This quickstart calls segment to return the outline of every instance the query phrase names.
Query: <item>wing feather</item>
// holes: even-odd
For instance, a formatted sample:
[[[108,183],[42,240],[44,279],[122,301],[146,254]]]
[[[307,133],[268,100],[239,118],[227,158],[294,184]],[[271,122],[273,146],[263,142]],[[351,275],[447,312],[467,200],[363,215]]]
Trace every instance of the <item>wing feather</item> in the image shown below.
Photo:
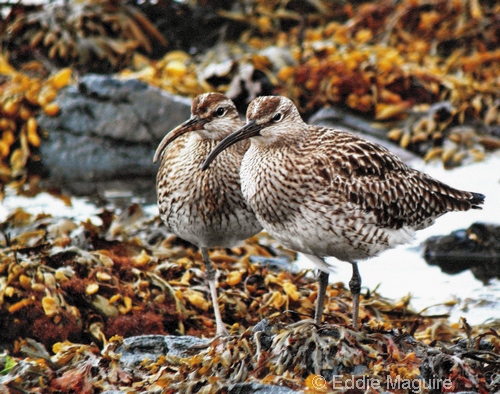
[[[406,225],[417,228],[427,227],[436,218],[449,211],[462,211],[477,207],[477,194],[455,189],[425,174],[411,168],[385,147],[363,139],[353,134],[333,129],[318,128],[319,140],[315,154],[315,174],[326,181],[333,191],[333,196],[341,201],[350,202],[363,211],[374,213],[380,227],[400,228]]]

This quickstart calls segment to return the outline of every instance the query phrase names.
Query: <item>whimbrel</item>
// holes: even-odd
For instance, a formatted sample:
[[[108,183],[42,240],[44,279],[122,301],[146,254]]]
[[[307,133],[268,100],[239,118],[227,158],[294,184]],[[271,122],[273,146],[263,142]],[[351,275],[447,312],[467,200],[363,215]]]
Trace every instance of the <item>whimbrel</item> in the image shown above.
[[[251,144],[242,161],[240,171],[243,195],[267,232],[288,248],[303,253],[312,260],[319,269],[319,288],[315,314],[316,324],[321,322],[330,266],[324,258],[330,256],[352,263],[353,273],[349,284],[353,299],[353,325],[357,328],[361,279],[356,261],[369,258],[397,245],[407,243],[416,231],[430,226],[436,218],[447,212],[479,209],[485,198],[482,194],[458,190],[409,167],[387,149],[353,134],[331,128],[309,125],[304,122],[293,102],[282,96],[257,97],[248,107],[246,125],[225,138],[210,154],[203,165],[206,170],[214,159],[233,144],[251,138]]]
[[[157,196],[160,215],[169,231],[200,248],[213,304],[217,335],[228,334],[221,317],[216,288],[216,271],[208,255],[208,249],[215,247],[230,247],[259,232],[262,228],[251,209],[242,196],[240,184],[239,169],[242,158],[249,145],[248,141],[241,142],[228,149],[213,163],[213,167],[208,171],[201,171],[201,164],[210,151],[224,138],[244,124],[239,118],[236,108],[231,100],[219,93],[208,93],[197,96],[192,103],[190,119],[177,127],[165,136],[156,150],[154,161],[162,160],[157,175]]]

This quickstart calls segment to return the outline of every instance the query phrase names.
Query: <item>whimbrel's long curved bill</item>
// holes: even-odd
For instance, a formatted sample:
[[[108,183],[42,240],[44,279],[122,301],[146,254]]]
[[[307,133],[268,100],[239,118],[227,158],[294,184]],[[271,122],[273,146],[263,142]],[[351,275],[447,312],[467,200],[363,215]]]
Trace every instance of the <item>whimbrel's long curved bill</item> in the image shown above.
[[[165,136],[160,143],[156,151],[154,156],[153,163],[156,163],[159,159],[163,151],[168,145],[181,136],[191,131],[197,130],[201,130],[208,121],[197,116],[194,116],[189,119],[169,132]]]
[[[237,130],[222,140],[209,154],[203,163],[201,168],[204,172],[209,167],[211,162],[224,150],[230,146],[242,140],[258,135],[263,126],[259,125],[256,121],[252,120],[247,123],[241,128]]]

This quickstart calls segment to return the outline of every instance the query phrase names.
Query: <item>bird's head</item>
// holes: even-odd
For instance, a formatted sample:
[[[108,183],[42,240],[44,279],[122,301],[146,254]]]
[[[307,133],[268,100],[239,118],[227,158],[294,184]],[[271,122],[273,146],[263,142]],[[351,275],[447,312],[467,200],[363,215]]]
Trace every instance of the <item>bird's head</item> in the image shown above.
[[[239,141],[250,138],[254,138],[255,143],[260,145],[285,144],[293,136],[294,132],[301,131],[301,125],[305,124],[302,119],[296,107],[290,99],[280,96],[261,96],[253,100],[250,104],[247,110],[247,123],[241,128],[235,131],[220,142],[211,152],[201,167],[205,170],[220,152]]]
[[[233,102],[223,94],[211,92],[199,95],[193,100],[191,107],[191,117],[186,121],[171,131],[163,138],[156,151],[154,157],[154,162],[156,163],[164,150],[168,145],[181,136],[189,132],[196,132],[202,139],[217,140],[221,140],[242,125],[236,108]]]

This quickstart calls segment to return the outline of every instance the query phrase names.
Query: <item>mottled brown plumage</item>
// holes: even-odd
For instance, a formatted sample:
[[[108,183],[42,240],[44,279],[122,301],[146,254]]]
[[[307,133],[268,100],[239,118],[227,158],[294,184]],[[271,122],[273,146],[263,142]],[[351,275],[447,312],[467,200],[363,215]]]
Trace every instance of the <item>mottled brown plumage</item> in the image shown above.
[[[216,273],[208,256],[208,248],[217,247],[229,247],[259,232],[262,228],[251,209],[243,198],[240,186],[239,169],[242,158],[249,145],[248,141],[243,141],[231,147],[218,157],[210,171],[201,171],[201,164],[210,151],[225,137],[244,124],[239,118],[236,108],[231,100],[219,93],[208,93],[196,97],[192,103],[191,118],[167,134],[160,144],[155,154],[154,161],[162,158],[157,177],[157,193],[160,216],[170,232],[200,247],[204,261],[214,307],[218,335],[226,333],[219,310],[216,288]]]
[[[323,257],[332,256],[352,264],[353,274],[350,285],[353,296],[353,324],[357,326],[359,296],[361,281],[356,262],[373,256],[396,245],[408,242],[413,236],[415,231],[431,225],[436,218],[447,212],[478,208],[484,201],[484,195],[455,189],[409,167],[387,149],[350,133],[330,128],[307,125],[302,119],[294,104],[288,98],[272,96],[255,98],[247,110],[247,125],[226,138],[213,150],[204,163],[204,169],[220,153],[238,141],[251,138],[251,145],[243,159],[240,171],[243,195],[253,209],[264,228],[285,246],[305,254],[320,268],[320,287],[316,312],[316,322],[321,322],[324,295],[330,267]]]

